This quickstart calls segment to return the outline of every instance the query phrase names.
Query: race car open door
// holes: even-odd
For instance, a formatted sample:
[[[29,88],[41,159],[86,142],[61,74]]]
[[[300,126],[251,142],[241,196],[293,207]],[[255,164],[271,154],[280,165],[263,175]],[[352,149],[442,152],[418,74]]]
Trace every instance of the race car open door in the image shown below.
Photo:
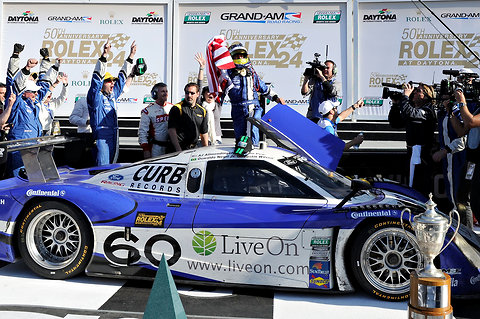
[[[335,171],[342,155],[345,143],[339,138],[331,134],[316,124],[286,105],[277,104],[264,115],[261,120],[251,118],[247,119],[268,137],[281,147],[288,149],[313,161],[330,170]]]

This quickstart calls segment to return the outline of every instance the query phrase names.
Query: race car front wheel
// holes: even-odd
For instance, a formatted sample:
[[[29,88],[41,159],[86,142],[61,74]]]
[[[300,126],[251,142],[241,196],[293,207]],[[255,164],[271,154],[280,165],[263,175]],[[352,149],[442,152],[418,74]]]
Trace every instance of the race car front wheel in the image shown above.
[[[20,220],[18,231],[18,245],[20,253],[28,267],[40,276],[51,279],[63,279],[72,277],[83,272],[91,256],[93,247],[93,236],[90,227],[82,214],[64,203],[52,201],[45,201],[32,206]]]
[[[399,221],[390,220],[388,221],[380,221],[371,225],[359,232],[353,242],[350,261],[352,270],[358,284],[367,292],[380,299],[392,301],[401,301],[408,300],[409,296],[410,273],[420,266],[422,261],[420,251],[414,236],[410,225],[404,225],[407,231],[404,232]]]

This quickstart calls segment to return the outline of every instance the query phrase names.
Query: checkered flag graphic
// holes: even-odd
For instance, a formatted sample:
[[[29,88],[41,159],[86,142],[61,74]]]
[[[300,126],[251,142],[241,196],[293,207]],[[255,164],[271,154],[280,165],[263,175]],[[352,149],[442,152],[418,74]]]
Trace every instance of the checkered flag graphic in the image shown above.
[[[110,35],[111,46],[114,48],[119,49],[125,46],[125,45],[130,38],[130,37],[123,33],[116,33]]]
[[[306,37],[300,34],[296,33],[294,34],[290,34],[286,36],[286,37],[279,48],[291,48],[296,51],[302,46],[306,39]]]
[[[470,47],[475,47],[480,46],[480,34],[476,34],[473,38],[468,44]]]

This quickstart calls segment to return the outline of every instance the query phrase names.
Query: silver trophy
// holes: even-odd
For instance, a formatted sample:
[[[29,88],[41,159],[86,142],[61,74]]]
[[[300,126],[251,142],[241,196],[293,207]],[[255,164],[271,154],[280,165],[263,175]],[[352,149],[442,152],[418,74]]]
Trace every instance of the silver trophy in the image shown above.
[[[403,223],[403,212],[409,212],[409,220],[415,232],[418,245],[421,252],[424,258],[424,268],[418,272],[418,277],[432,277],[445,279],[443,272],[435,267],[433,263],[434,258],[442,252],[452,241],[458,232],[460,224],[460,218],[459,213],[455,210],[450,211],[449,216],[450,220],[435,212],[436,205],[432,200],[432,194],[430,194],[429,199],[426,204],[427,210],[423,213],[416,216],[411,221],[411,211],[406,207],[401,213],[401,218],[402,228],[405,230]],[[454,212],[457,216],[457,226],[454,234],[446,245],[442,249],[446,234],[453,221],[452,215]]]

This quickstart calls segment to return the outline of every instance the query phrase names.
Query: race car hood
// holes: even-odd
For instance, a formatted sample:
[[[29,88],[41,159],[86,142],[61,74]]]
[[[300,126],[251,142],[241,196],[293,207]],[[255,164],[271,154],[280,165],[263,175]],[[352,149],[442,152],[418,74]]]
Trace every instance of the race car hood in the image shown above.
[[[260,119],[249,118],[248,120],[279,146],[301,155],[319,164],[324,167],[334,171],[337,167],[340,159],[342,155],[345,143],[340,139],[314,123],[288,106],[277,104]]]

